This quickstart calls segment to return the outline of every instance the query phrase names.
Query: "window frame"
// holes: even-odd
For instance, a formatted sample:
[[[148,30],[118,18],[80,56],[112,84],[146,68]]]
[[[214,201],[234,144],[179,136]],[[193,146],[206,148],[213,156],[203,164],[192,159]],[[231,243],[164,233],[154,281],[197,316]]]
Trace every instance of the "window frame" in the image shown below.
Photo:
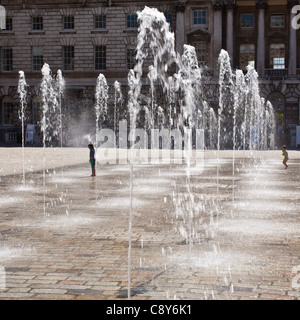
[[[44,63],[44,52],[43,47],[33,47],[31,48],[32,52],[32,70],[33,72],[40,71],[41,71],[42,68]],[[42,55],[34,55],[34,49],[41,49],[42,51]],[[38,62],[34,60],[36,59],[34,58],[39,59],[41,58],[41,61],[39,65],[40,67],[35,68],[35,66],[38,66]]]
[[[104,14],[96,14],[98,15],[94,15],[94,29],[97,30],[105,30],[107,28],[107,24],[106,15]],[[98,24],[101,25],[103,26],[98,26]]]
[[[193,45],[195,48],[196,53],[198,62],[199,65],[203,66],[208,64],[208,44],[205,40],[194,41]],[[205,55],[205,59],[203,60],[199,60],[200,56],[204,57]],[[203,47],[205,49],[205,53],[203,49]]]
[[[10,99],[4,98],[2,102],[2,122],[3,126],[8,127],[10,127],[14,125],[14,109],[15,107],[13,101]],[[10,120],[8,124],[6,121],[6,114],[11,115],[9,116]],[[6,109],[8,104],[11,109],[10,112],[6,112]]]
[[[169,27],[172,28],[173,20],[173,16],[172,12],[165,12],[164,15],[168,24],[169,24]]]
[[[136,13],[130,13],[126,15],[126,28],[129,29],[137,29],[139,27],[138,16]]]
[[[269,57],[270,67],[274,70],[281,70],[286,69],[286,58],[285,60],[286,52],[286,47],[284,43],[271,43],[269,47]],[[272,61],[271,51],[276,49],[280,51],[281,50],[283,51],[283,56],[277,57],[273,57],[273,59]],[[283,59],[283,63],[274,64],[274,59]],[[274,68],[274,65],[279,66],[283,66],[283,69],[282,67],[278,68]],[[278,46],[278,48],[275,47]],[[273,45],[273,49],[272,47]],[[281,48],[280,47],[281,45]]]
[[[105,71],[107,67],[107,50],[106,52],[107,47],[104,45],[98,45],[94,46],[94,70],[97,71]],[[100,54],[101,52],[101,54],[105,53],[104,54],[103,56],[98,56],[97,58],[97,53]],[[102,60],[100,59],[104,59],[104,62],[96,61],[97,59]],[[104,68],[97,68],[97,65],[104,66]],[[101,49],[103,50],[100,50]]]
[[[32,115],[32,120],[31,118],[32,123],[38,125],[40,120],[39,114],[40,116],[42,109],[42,100],[40,96],[34,96],[32,100],[32,109],[31,107]]]
[[[249,62],[252,61],[254,61],[254,65],[253,68],[255,68],[256,60],[255,61],[256,53],[256,48],[255,44],[251,43],[241,43],[239,47],[239,68],[242,70],[246,70],[247,66],[249,66]],[[244,53],[253,54],[254,58],[254,60],[248,60],[248,63],[245,69],[242,68],[241,63],[241,54]],[[242,46],[249,46],[249,50],[245,51],[243,51],[241,50]],[[251,51],[250,49],[251,46]]]
[[[284,28],[285,26],[285,14],[283,13],[271,13],[270,18],[270,27],[273,28]],[[272,25],[272,18],[274,17],[278,17],[281,16],[282,18],[283,25],[277,26]]]
[[[73,15],[67,15],[63,16],[62,22],[63,26],[62,25],[64,31],[65,30],[75,30],[75,16]]]
[[[207,8],[193,8],[192,11],[192,21],[193,21],[192,25],[195,26],[207,26],[208,12]],[[200,17],[194,15],[200,12],[205,13],[204,17],[203,18],[202,13]],[[205,23],[202,23],[202,19],[205,19]],[[199,23],[198,19],[199,20],[200,18],[200,23]]]
[[[67,46],[63,46],[62,54],[63,62],[63,71],[74,71],[75,69],[75,47],[71,45]],[[69,55],[71,53],[72,56],[67,56],[65,55]],[[67,67],[67,66],[71,65],[71,68]],[[65,62],[68,60],[70,60],[69,62]],[[66,51],[69,50],[71,51]]]
[[[2,47],[1,50],[1,71],[4,72],[12,72],[13,70],[13,48],[9,47]],[[10,57],[6,57],[7,54],[4,53],[9,50],[10,52]],[[10,66],[10,68],[5,68],[6,65]],[[6,64],[5,61],[5,57],[6,58]],[[7,62],[8,60],[9,62],[8,64]]]
[[[131,47],[127,47],[126,50],[126,70],[128,71],[132,69],[133,69],[136,64],[136,55],[137,51],[136,48]],[[132,61],[134,60],[135,62]]]
[[[43,25],[43,16],[32,16],[32,31],[42,31],[44,26]]]
[[[241,13],[240,17],[240,21],[241,29],[254,29],[255,25],[255,17],[253,13]],[[244,17],[246,16],[254,18],[252,19],[253,25],[245,26],[243,24],[243,15]],[[250,21],[249,19],[248,21]],[[249,23],[250,25],[250,22]]]
[[[4,30],[1,31],[13,31],[13,18],[11,17],[6,17],[6,29]]]
[[[274,57],[273,60],[273,70],[281,70],[285,69],[285,57]],[[279,63],[275,63],[275,58],[278,62]]]

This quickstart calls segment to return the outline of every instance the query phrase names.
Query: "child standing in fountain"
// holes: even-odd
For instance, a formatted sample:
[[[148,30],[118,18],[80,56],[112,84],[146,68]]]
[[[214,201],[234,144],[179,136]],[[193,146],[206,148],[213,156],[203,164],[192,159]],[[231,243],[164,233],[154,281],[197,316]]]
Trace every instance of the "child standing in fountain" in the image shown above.
[[[95,167],[95,161],[96,163],[95,155],[95,151],[94,147],[92,143],[91,142],[88,146],[88,147],[90,150],[89,160],[91,167],[92,171],[92,175],[90,176],[96,176]]]
[[[284,164],[286,169],[288,168],[288,165],[286,164],[289,159],[288,156],[287,148],[286,145],[283,145],[282,148],[282,155],[284,156],[283,163]]]

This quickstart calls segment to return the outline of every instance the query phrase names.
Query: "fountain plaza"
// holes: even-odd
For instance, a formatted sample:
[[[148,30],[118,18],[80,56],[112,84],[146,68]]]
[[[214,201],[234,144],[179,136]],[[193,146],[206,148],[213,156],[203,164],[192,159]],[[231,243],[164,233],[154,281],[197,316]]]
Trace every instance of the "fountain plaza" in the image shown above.
[[[64,147],[63,141],[65,133],[62,105],[65,83],[60,70],[55,77],[46,63],[42,69],[42,79],[40,89],[42,103],[41,132],[43,137],[42,148],[24,147],[24,133],[27,83],[24,72],[20,71],[18,91],[20,96],[22,128],[22,148],[0,148],[0,299],[158,299],[175,300],[268,299],[297,300],[300,296],[299,274],[300,270],[299,246],[300,242],[299,202],[300,154],[296,151],[289,151],[289,168],[285,169],[282,163],[282,152],[275,147],[275,118],[272,105],[260,97],[258,76],[254,68],[248,68],[246,75],[240,70],[232,71],[228,54],[223,49],[219,55],[218,105],[213,108],[205,101],[201,84],[201,69],[198,65],[195,48],[185,44],[182,57],[175,52],[174,37],[162,12],[146,7],[138,16],[140,24],[137,40],[137,63],[133,70],[129,71],[126,103],[128,124],[123,126],[125,119],[120,111],[123,100],[120,83],[114,82],[115,95],[109,109],[113,109],[113,130],[102,127],[108,117],[108,86],[104,74],[99,74],[95,88],[94,131],[80,139],[85,148]],[[88,144],[92,139],[96,149],[96,177],[91,177]],[[148,82],[148,98],[141,100],[145,74]],[[161,86],[163,94],[161,101],[157,100],[156,87]],[[142,110],[146,117],[142,127],[138,117]],[[146,69],[148,59],[153,63]]]
[[[188,207],[186,184],[186,164],[138,164],[133,166],[131,251],[130,272],[131,299],[281,299],[298,300],[300,295],[298,279],[300,267],[299,250],[300,239],[299,232],[299,172],[300,156],[297,151],[290,151],[289,169],[285,170],[281,162],[282,156],[280,151],[237,151],[235,157],[236,172],[232,180],[232,151],[221,151],[218,163],[216,159],[216,151],[204,151],[203,166],[190,168],[190,193],[193,197],[193,215],[184,216],[183,208]],[[90,177],[90,168],[88,162],[88,149],[56,148],[46,148],[46,162],[41,161],[43,154],[42,148],[25,148],[25,165],[26,183],[24,187],[21,162],[22,148],[2,148],[0,162],[1,173],[0,262],[2,268],[0,298],[7,299],[128,299],[128,224],[130,208],[129,164],[97,165],[97,177]],[[260,160],[252,156],[256,152],[261,154]],[[218,193],[216,175],[219,163]],[[43,165],[45,169],[45,184],[43,184]]]

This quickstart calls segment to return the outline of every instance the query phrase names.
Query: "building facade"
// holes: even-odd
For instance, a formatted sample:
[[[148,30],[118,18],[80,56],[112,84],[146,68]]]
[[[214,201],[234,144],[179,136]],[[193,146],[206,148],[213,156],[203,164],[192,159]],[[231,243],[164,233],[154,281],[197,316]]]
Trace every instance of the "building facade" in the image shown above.
[[[278,143],[284,142],[292,147],[297,147],[296,136],[296,127],[299,123],[300,71],[300,32],[292,27],[291,20],[297,18],[291,9],[299,2],[295,0],[174,0],[167,1],[88,0],[1,0],[0,5],[5,8],[6,17],[5,30],[0,31],[1,62],[0,67],[0,145],[15,145],[20,143],[21,130],[19,117],[20,107],[19,96],[17,90],[19,69],[25,72],[28,89],[26,123],[38,126],[40,122],[41,102],[39,89],[41,81],[41,69],[44,63],[48,63],[54,75],[60,68],[66,81],[65,110],[69,115],[73,113],[76,120],[85,125],[93,120],[93,110],[96,80],[99,73],[104,73],[111,91],[116,80],[120,83],[126,96],[128,71],[135,65],[135,52],[138,29],[137,12],[146,6],[155,7],[164,14],[175,36],[177,52],[182,53],[183,43],[195,46],[199,63],[203,68],[204,85],[207,101],[213,105],[217,99],[218,72],[217,61],[221,48],[226,49],[230,56],[232,68],[245,70],[249,64],[256,69],[259,75],[261,95],[272,102],[276,112],[278,131]],[[74,131],[75,137],[79,126]]]

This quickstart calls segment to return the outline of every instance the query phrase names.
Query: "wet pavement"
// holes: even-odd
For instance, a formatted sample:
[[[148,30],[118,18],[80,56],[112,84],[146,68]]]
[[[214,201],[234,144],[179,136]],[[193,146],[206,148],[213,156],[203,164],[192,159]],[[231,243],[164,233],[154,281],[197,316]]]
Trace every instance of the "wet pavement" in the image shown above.
[[[236,152],[233,163],[232,151],[220,152],[218,162],[216,152],[205,152],[204,167],[190,167],[188,179],[186,164],[152,164],[134,165],[131,177],[129,164],[97,165],[97,177],[92,177],[87,159],[89,149],[50,149],[46,150],[29,148],[25,150],[25,181],[23,181],[21,149],[0,149],[0,299],[128,299],[128,279],[130,279],[130,300],[152,299],[231,300],[239,299],[298,300],[300,296],[300,223],[299,219],[300,189],[300,152],[290,151],[289,169],[285,170],[282,164],[281,151],[251,152]],[[130,181],[132,181],[132,208],[130,194]],[[132,219],[131,233],[129,227],[130,211]]]

